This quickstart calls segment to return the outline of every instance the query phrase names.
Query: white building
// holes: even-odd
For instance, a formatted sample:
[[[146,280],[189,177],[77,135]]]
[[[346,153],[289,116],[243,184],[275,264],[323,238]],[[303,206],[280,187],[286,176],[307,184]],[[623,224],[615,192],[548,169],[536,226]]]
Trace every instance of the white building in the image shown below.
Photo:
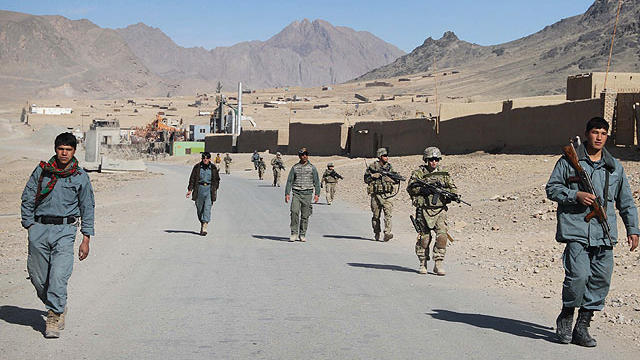
[[[72,108],[54,107],[47,107],[41,106],[31,105],[30,109],[30,113],[32,114],[53,115],[60,115],[71,114],[72,112]]]

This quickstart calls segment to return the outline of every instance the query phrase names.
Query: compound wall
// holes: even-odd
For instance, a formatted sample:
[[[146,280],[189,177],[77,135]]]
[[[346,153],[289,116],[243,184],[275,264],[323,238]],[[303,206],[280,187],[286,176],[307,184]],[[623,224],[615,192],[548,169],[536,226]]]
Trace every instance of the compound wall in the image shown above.
[[[233,151],[232,141],[234,137],[230,134],[211,134],[206,136],[204,141],[205,145],[205,151],[213,153],[228,153]]]
[[[237,140],[237,153],[251,153],[255,150],[260,152],[267,151],[274,153],[278,150],[278,130],[243,130]]]
[[[288,153],[293,154],[297,154],[298,149],[302,147],[306,147],[311,155],[327,156],[332,155],[342,155],[344,151],[342,147],[343,131],[346,132],[345,126],[341,123],[316,124],[300,123],[291,123],[289,127],[289,138]]]
[[[351,156],[360,157],[374,157],[376,148],[387,147],[391,156],[398,155],[420,154],[426,146],[439,146],[444,153],[467,153],[477,151],[517,153],[557,153],[559,146],[566,144],[572,136],[583,134],[586,121],[595,116],[602,116],[602,102],[599,98],[554,105],[509,109],[496,114],[478,114],[461,117],[441,122],[439,135],[435,133],[435,122],[424,119],[416,119],[399,121],[367,122],[357,123],[351,130]]]

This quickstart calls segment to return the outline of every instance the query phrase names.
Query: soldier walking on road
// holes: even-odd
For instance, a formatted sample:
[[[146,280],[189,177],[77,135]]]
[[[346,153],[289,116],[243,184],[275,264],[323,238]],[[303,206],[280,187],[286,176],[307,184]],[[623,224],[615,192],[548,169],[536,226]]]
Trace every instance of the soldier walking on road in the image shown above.
[[[434,266],[433,271],[436,275],[442,276],[446,274],[443,265],[448,238],[448,231],[446,213],[449,200],[437,193],[419,185],[419,182],[424,182],[455,194],[456,188],[448,172],[439,165],[442,158],[440,150],[436,147],[429,147],[424,150],[423,157],[424,164],[413,172],[407,186],[407,190],[412,200],[412,204],[416,209],[415,222],[419,230],[415,250],[417,256],[419,260],[419,273],[427,274],[426,263],[429,259],[430,244],[432,240],[431,231],[433,230],[436,236],[433,251]]]
[[[230,174],[230,168],[232,161],[232,159],[228,153],[227,152],[223,160],[225,165],[225,174]]]
[[[565,275],[562,292],[562,309],[556,320],[556,332],[560,342],[590,347],[596,346],[596,340],[591,337],[588,331],[594,312],[602,310],[609,290],[614,264],[613,248],[616,244],[618,236],[615,206],[625,226],[629,246],[632,252],[637,248],[640,231],[638,227],[638,215],[633,196],[624,170],[620,162],[611,155],[604,146],[608,137],[609,123],[602,118],[596,117],[587,122],[585,134],[585,143],[576,149],[577,159],[570,158],[567,154],[558,160],[546,186],[547,197],[558,203],[556,241],[566,244],[563,256]],[[571,164],[576,160],[584,172],[584,176],[591,181],[594,193],[574,181],[578,170]],[[587,217],[593,208],[601,207],[607,217],[600,224],[598,218]],[[576,324],[572,331],[575,308],[579,308]]]
[[[201,224],[200,234],[203,236],[207,235],[207,228],[208,224],[211,220],[211,212],[212,204],[216,201],[220,178],[217,167],[211,164],[211,154],[208,152],[202,152],[202,161],[193,166],[188,185],[188,191],[186,195],[187,199],[191,196],[196,206],[198,219]]]
[[[31,174],[22,194],[21,212],[22,226],[28,230],[28,251],[27,270],[38,296],[48,310],[45,331],[45,338],[58,338],[65,325],[65,317],[67,309],[67,284],[73,270],[74,243],[78,226],[83,236],[78,252],[78,257],[81,262],[89,255],[90,236],[94,235],[94,197],[90,179],[86,172],[80,168],[74,155],[77,147],[77,140],[73,134],[67,132],[57,136],[54,143],[55,155],[47,162],[42,161]]]
[[[328,206],[330,205],[334,199],[337,183],[339,179],[343,179],[343,177],[337,173],[334,169],[334,163],[328,163],[327,168],[323,174],[322,179],[321,187],[324,186]]]
[[[273,184],[274,188],[275,186],[280,187],[280,180],[282,171],[285,169],[283,161],[281,157],[281,153],[277,151],[276,156],[276,157],[271,160],[272,171],[273,173]]]
[[[388,241],[393,238],[392,229],[392,216],[393,204],[391,200],[394,189],[394,181],[382,173],[395,173],[392,167],[388,160],[388,151],[384,148],[379,148],[376,153],[378,160],[368,166],[364,175],[364,181],[367,185],[367,192],[371,198],[372,224],[375,240],[379,242],[381,229],[380,222],[381,212],[384,211],[384,234],[383,241]]]
[[[260,180],[263,180],[264,173],[266,170],[266,165],[264,161],[263,157],[260,157],[258,161],[258,175]]]
[[[290,228],[291,232],[290,241],[293,242],[297,240],[304,242],[306,241],[306,233],[308,226],[308,219],[312,212],[312,196],[314,204],[318,202],[320,191],[320,181],[316,167],[308,161],[308,152],[306,148],[301,148],[298,153],[300,161],[293,166],[289,173],[285,189],[285,204],[291,200],[291,206],[290,211],[291,217]],[[290,193],[294,193],[292,199],[290,197]]]

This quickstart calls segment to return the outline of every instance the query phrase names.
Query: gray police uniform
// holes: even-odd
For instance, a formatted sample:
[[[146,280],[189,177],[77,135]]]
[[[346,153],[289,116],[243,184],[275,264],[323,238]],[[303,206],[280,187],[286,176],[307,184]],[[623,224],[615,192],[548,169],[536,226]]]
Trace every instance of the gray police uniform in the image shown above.
[[[211,191],[210,187],[212,182],[212,164],[206,168],[200,166],[199,176],[199,180],[197,196],[195,202],[197,213],[198,218],[201,223],[209,223],[211,219],[211,212],[212,204]]]
[[[72,272],[74,259],[74,243],[78,225],[82,234],[90,236],[94,235],[94,209],[95,205],[93,191],[89,177],[85,171],[79,168],[75,174],[67,177],[59,177],[52,191],[36,206],[35,201],[39,178],[44,170],[38,165],[31,175],[22,194],[21,215],[21,225],[28,230],[28,251],[27,268],[32,283],[36,290],[38,296],[45,305],[47,309],[59,314],[64,312],[67,301],[67,284]],[[43,187],[49,182],[51,178],[46,172],[42,180]],[[49,224],[58,221],[62,224]]]
[[[607,238],[598,220],[594,218],[588,222],[584,221],[586,215],[591,211],[590,207],[580,204],[575,196],[579,190],[577,183],[570,182],[569,178],[575,176],[576,172],[564,157],[558,160],[546,186],[547,197],[558,203],[556,241],[566,244],[563,259],[565,274],[562,295],[563,307],[581,307],[588,310],[602,310],[609,288],[614,264],[613,257],[613,247],[617,242],[617,221],[614,207],[618,209],[625,226],[627,235],[640,234],[638,226],[638,214],[630,187],[622,165],[604,148],[601,161],[594,162],[588,157],[584,144],[577,149],[580,164],[591,179],[597,195],[602,199],[607,198],[604,205],[611,231],[611,239]],[[608,188],[604,189],[608,172]]]
[[[308,226],[308,219],[312,212],[312,198],[314,194],[319,196],[320,192],[320,185],[319,176],[316,167],[309,162],[305,164],[297,163],[291,168],[288,176],[285,191],[287,195],[293,192],[290,211],[291,219],[290,226],[291,234],[294,235],[298,234],[301,237],[305,236]]]

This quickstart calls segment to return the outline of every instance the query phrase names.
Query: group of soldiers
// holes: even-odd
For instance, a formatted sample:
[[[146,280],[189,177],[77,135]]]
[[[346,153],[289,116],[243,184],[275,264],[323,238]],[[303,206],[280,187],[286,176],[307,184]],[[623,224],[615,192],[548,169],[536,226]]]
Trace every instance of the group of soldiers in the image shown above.
[[[556,241],[565,244],[563,263],[565,275],[562,291],[562,309],[556,320],[556,332],[559,342],[591,347],[597,346],[588,330],[595,311],[602,310],[609,290],[614,264],[613,248],[617,242],[616,208],[624,224],[627,235],[626,239],[631,251],[637,249],[640,233],[637,208],[623,167],[604,147],[608,137],[609,123],[597,116],[586,123],[585,142],[567,153],[558,160],[546,186],[547,197],[558,203]],[[56,138],[54,145],[55,154],[49,161],[40,163],[32,173],[23,191],[21,209],[22,226],[28,230],[28,273],[38,296],[48,310],[44,337],[57,338],[64,327],[67,308],[67,284],[72,272],[75,235],[79,227],[83,239],[78,250],[79,260],[84,260],[89,255],[89,242],[94,233],[94,197],[90,180],[74,156],[78,140],[70,133],[63,133]],[[431,253],[434,261],[433,273],[445,276],[443,264],[448,239],[447,218],[448,204],[453,201],[462,202],[449,173],[440,166],[442,155],[437,147],[427,147],[423,154],[423,163],[412,172],[406,189],[415,208],[415,217],[411,216],[417,235],[415,250],[419,263],[419,273],[424,274]],[[342,178],[329,163],[321,181],[316,167],[309,162],[307,148],[298,150],[299,161],[290,168],[285,188],[285,202],[290,204],[290,241],[305,241],[312,204],[318,202],[321,186],[326,187],[327,203],[333,202],[337,181]],[[376,240],[388,241],[392,239],[392,198],[400,189],[400,183],[404,178],[394,171],[389,161],[387,149],[377,149],[377,161],[367,166],[364,177],[371,203],[373,233]],[[201,225],[200,234],[206,235],[212,205],[215,201],[220,179],[217,165],[224,160],[226,173],[230,173],[231,158],[228,153],[223,160],[218,153],[212,165],[211,154],[204,152],[200,162],[193,167],[189,180],[187,196],[194,200]],[[274,186],[279,185],[280,172],[285,168],[279,153],[271,162],[274,169]],[[384,225],[383,229],[379,219],[384,211]],[[579,311],[573,327],[576,307]]]

